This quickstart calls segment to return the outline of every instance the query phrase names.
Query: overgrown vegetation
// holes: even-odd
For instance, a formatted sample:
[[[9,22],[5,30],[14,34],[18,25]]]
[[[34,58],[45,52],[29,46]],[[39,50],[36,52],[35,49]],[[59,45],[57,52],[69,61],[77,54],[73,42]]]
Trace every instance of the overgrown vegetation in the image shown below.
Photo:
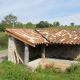
[[[66,72],[62,72],[59,70],[53,68],[49,69],[51,68],[47,69],[49,68],[42,69],[40,66],[33,72],[32,72],[26,69],[28,68],[24,65],[19,64],[15,64],[9,61],[5,60],[1,63],[0,64],[0,80],[80,80],[80,64],[79,64],[75,66],[76,65],[71,65],[71,66]]]
[[[5,60],[1,63],[0,64],[0,80],[27,80],[26,77],[26,72],[25,69],[27,67],[19,64],[16,64],[16,65],[9,61]]]
[[[0,32],[0,50],[2,50],[7,49],[8,43],[8,35],[4,32]]]

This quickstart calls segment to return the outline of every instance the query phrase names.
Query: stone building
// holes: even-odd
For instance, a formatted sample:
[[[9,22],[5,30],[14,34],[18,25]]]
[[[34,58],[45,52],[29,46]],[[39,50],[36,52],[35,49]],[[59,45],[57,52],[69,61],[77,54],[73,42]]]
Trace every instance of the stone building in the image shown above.
[[[14,29],[6,28],[6,31],[9,36],[8,45],[8,60],[9,60],[15,63],[20,63],[25,64],[27,65],[29,61],[30,61],[40,58],[51,58],[66,59],[72,59],[72,60],[76,59],[80,59],[80,30],[78,29],[70,29],[72,30],[68,29]]]

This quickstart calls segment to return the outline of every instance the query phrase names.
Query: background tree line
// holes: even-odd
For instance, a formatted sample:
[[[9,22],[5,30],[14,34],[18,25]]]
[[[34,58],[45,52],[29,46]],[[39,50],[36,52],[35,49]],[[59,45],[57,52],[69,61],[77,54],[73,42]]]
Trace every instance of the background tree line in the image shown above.
[[[0,23],[0,31],[5,31],[3,30],[7,27],[10,28],[14,28],[12,27],[17,28],[46,28],[55,27],[59,27],[60,26],[60,22],[58,21],[52,22],[54,23],[50,23],[47,21],[40,21],[39,23],[35,24],[34,24],[30,22],[25,23],[27,24],[20,23],[22,22],[17,21],[17,16],[12,15],[14,14],[8,14],[10,15],[6,15],[2,21]],[[75,26],[74,22],[72,22],[71,21],[70,26]],[[62,24],[61,26],[63,26]],[[66,24],[65,26],[67,26]]]

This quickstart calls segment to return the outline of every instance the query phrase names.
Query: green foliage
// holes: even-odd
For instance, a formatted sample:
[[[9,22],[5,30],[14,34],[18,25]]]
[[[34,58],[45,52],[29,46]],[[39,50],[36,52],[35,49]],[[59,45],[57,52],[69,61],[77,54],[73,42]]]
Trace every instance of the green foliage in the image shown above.
[[[67,72],[71,72],[71,73],[76,71],[80,66],[79,64],[77,65],[72,64],[67,70]]]
[[[33,24],[30,22],[29,21],[26,25],[26,28],[32,28]]]
[[[39,28],[48,28],[49,27],[49,23],[46,21],[40,21],[37,25],[36,23],[36,27]]]
[[[52,25],[50,22],[49,27],[53,27],[53,23]]]
[[[40,67],[38,67],[38,68],[35,72],[31,73],[28,77],[29,80],[80,80],[80,65],[79,64],[74,66],[72,64],[71,67],[70,66],[69,71],[65,72],[56,71],[58,70],[56,69],[43,69]]]
[[[0,31],[5,31],[3,30],[7,27],[12,28],[12,27],[17,28],[23,28],[23,24],[21,22],[17,21],[17,17],[12,14],[8,14],[10,15],[7,15],[3,18],[5,19],[1,21],[0,27]]]
[[[60,24],[57,20],[57,22],[53,22],[53,26],[56,27],[56,26],[60,26]]]
[[[5,25],[1,23],[0,24],[0,31],[3,32],[5,28]]]
[[[34,72],[29,72],[31,71],[25,70],[27,69],[26,66],[19,64],[15,64],[9,61],[5,60],[1,63],[0,64],[0,80],[80,80],[80,64],[73,66],[75,65],[70,65],[72,66],[68,69],[70,70],[66,72],[62,72],[54,68],[48,69],[49,68],[42,69],[40,65]]]
[[[36,24],[32,24],[32,26],[27,27],[27,24],[23,24],[23,28],[36,28]]]
[[[7,15],[5,16],[3,21],[4,21],[7,26],[8,27],[12,27],[13,24],[17,22],[17,17],[12,14]]]
[[[20,22],[18,22],[14,24],[14,28],[23,28],[23,24]]]
[[[0,79],[5,80],[28,80],[26,78],[26,74],[27,74],[25,70],[26,66],[20,65],[21,64],[16,64],[16,65],[9,61],[5,60],[1,63],[0,64]]]
[[[59,69],[54,68],[53,64],[52,66],[47,67],[46,66],[43,70],[41,66],[37,67],[37,69],[35,71],[40,73],[47,74],[49,73],[51,75],[61,73],[61,70]]]
[[[49,25],[49,24],[46,20],[45,23],[45,27],[47,27],[48,29]]]
[[[8,45],[8,35],[3,32],[0,32],[0,50],[6,49]]]
[[[65,25],[67,26],[60,26],[54,27],[50,27],[50,29],[80,29],[80,26],[69,26]]]
[[[69,24],[72,26],[74,26],[74,23],[72,22]]]

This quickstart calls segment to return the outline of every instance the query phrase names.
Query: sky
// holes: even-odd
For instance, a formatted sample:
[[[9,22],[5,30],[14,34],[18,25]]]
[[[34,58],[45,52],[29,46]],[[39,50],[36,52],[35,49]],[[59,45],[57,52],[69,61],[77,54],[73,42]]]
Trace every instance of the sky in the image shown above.
[[[70,25],[71,22],[74,22],[76,26],[77,25],[80,25],[80,0],[0,0],[0,22],[3,20],[6,15],[13,14],[15,16],[17,16],[17,20],[20,22],[24,23],[25,24],[28,22],[32,22],[34,24],[38,23],[40,21],[49,21],[47,22],[52,23],[58,21],[59,21],[61,25]]]

